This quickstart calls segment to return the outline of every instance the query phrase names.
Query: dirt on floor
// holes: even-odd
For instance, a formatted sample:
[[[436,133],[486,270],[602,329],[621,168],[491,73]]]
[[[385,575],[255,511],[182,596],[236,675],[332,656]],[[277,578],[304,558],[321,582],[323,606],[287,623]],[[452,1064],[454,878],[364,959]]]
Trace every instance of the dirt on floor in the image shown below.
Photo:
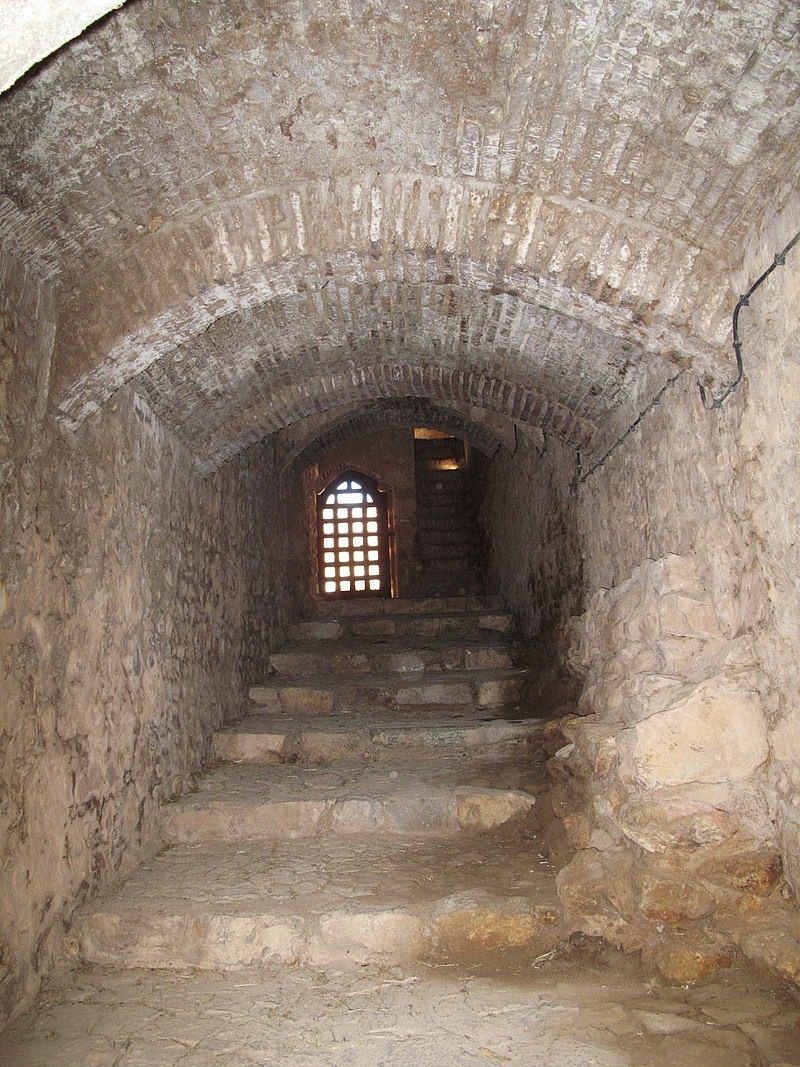
[[[697,988],[674,987],[642,974],[637,961],[590,939],[577,939],[537,958],[524,950],[491,953],[482,950],[407,968],[366,966],[339,970],[282,966],[231,972],[116,970],[89,968],[49,981],[34,1011],[19,1019],[0,1040],[1,1067],[350,1067],[481,1067],[504,1064],[514,1067],[774,1067],[800,1064],[800,1007],[795,995],[775,982],[735,967]]]

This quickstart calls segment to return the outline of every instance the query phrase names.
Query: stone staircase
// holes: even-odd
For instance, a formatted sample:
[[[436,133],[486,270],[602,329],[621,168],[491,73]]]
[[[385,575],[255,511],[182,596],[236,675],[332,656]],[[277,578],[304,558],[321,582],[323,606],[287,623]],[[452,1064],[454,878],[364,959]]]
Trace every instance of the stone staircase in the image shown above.
[[[478,525],[466,479],[464,443],[459,438],[415,439],[417,549],[422,569],[418,587],[441,593],[475,594],[482,592],[482,580],[478,569],[479,553]]]
[[[531,756],[539,720],[524,709],[527,681],[511,631],[511,619],[493,598],[463,598],[340,602],[295,626],[290,644],[272,657],[272,674],[254,689],[244,717],[214,737],[215,764],[201,778],[197,790],[168,804],[163,811],[163,851],[112,894],[79,913],[72,931],[83,960],[111,966],[234,969],[271,961],[331,964],[411,961],[522,947],[546,953],[558,938],[560,913],[553,872],[540,853],[530,824],[535,786]]]

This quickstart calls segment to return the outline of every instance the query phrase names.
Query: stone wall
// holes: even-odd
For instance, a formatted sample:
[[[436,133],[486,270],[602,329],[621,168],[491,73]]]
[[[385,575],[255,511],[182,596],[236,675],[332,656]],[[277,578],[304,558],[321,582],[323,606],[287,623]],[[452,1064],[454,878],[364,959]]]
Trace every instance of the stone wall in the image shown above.
[[[768,774],[769,747],[762,678],[752,634],[726,638],[692,559],[673,555],[643,564],[622,584],[596,593],[582,619],[573,623],[572,666],[586,679],[578,709],[584,716],[561,721],[560,730],[568,741],[547,765],[553,784],[550,802],[577,854],[560,873],[558,883],[568,923],[576,930],[605,937],[628,948],[646,948],[667,978],[691,981],[729,962],[736,946],[800,980],[800,957],[784,963],[761,945],[762,923],[789,935],[793,920],[777,893],[782,868]]]
[[[284,513],[288,500],[275,489],[270,449],[254,450],[205,481],[198,475],[187,453],[130,391],[124,390],[74,435],[57,428],[46,408],[49,362],[54,346],[53,303],[46,287],[5,254],[0,257],[0,468],[2,475],[0,622],[0,833],[0,1024],[28,1002],[61,949],[62,934],[75,907],[157,848],[159,803],[188,787],[203,758],[211,731],[240,711],[245,688],[265,670],[270,643],[278,638],[291,605],[290,521]]]
[[[580,544],[576,522],[574,483],[576,471],[574,452],[555,439],[545,436],[538,440],[520,434],[514,454],[501,450],[493,460],[476,454],[481,495],[480,520],[484,533],[487,590],[501,594],[518,619],[522,630],[529,637],[543,635],[566,622],[567,618],[580,607]]]
[[[582,545],[586,613],[573,627],[572,664],[585,682],[579,710],[590,718],[563,725],[570,741],[550,767],[555,780],[554,805],[578,854],[562,876],[562,895],[578,926],[637,942],[645,936],[636,924],[649,917],[654,927],[703,919],[722,932],[726,952],[734,944],[796,981],[800,976],[796,912],[787,911],[783,897],[800,888],[800,711],[798,707],[800,647],[796,581],[799,565],[798,428],[800,424],[800,257],[796,250],[754,295],[740,317],[746,380],[720,410],[704,410],[695,383],[685,374],[636,428],[579,486],[576,507]],[[800,214],[795,207],[755,235],[736,286],[745,289],[800,226]],[[759,923],[781,930],[791,959],[769,943]],[[661,945],[662,970],[692,970]],[[734,929],[725,916],[734,908],[752,917]],[[706,961],[719,956],[717,943],[695,953]],[[648,903],[654,893],[664,906]]]

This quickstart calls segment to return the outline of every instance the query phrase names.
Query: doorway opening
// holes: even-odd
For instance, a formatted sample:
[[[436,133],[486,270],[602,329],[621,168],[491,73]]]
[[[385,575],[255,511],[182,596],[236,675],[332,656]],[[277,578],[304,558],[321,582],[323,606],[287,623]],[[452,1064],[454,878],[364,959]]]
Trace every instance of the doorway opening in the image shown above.
[[[391,581],[388,494],[370,477],[356,470],[348,470],[334,477],[317,497],[317,537],[319,558],[320,594],[328,598],[391,597]]]

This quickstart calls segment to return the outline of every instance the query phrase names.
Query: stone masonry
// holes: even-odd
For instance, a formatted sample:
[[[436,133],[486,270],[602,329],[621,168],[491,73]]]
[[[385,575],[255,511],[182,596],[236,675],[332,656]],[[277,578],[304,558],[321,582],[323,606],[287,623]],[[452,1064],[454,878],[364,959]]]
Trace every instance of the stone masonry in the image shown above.
[[[764,688],[751,637],[726,638],[691,560],[673,555],[642,564],[624,584],[596,594],[583,617],[574,621],[570,663],[584,681],[576,716],[550,726],[565,742],[548,764],[553,786],[549,801],[576,856],[560,871],[558,883],[568,922],[575,928],[651,954],[666,977],[691,981],[729,962],[736,947],[795,982],[800,978],[800,924],[780,893],[782,862],[770,808],[766,766],[769,748],[762,693]]]

